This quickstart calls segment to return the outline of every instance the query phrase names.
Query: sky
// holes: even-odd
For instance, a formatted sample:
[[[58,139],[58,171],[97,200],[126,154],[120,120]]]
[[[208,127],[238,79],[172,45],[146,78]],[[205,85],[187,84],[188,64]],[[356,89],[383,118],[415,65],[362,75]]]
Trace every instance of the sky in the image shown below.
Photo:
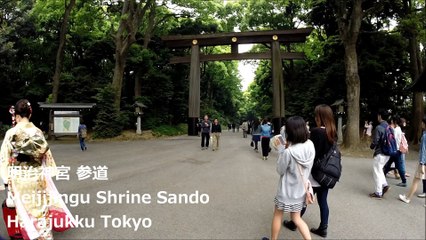
[[[258,60],[256,61],[253,60],[249,61],[239,61],[238,64],[239,76],[240,74],[241,78],[242,91],[246,91],[251,82],[254,80],[255,72],[258,65]],[[239,44],[238,47],[239,53],[243,53],[249,51],[253,46],[253,44]]]

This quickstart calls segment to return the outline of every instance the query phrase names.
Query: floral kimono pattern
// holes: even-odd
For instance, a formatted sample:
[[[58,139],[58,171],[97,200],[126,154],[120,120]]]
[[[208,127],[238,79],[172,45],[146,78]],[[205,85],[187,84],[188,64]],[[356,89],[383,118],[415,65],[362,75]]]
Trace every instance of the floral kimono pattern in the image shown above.
[[[61,208],[72,221],[74,220],[55,187],[51,177],[57,174],[56,165],[42,131],[36,127],[31,123],[18,123],[15,127],[7,131],[0,152],[0,167],[1,175],[5,183],[9,183],[9,189],[16,207],[18,222],[24,226],[23,231],[30,239],[53,239],[51,222],[52,224],[51,214],[49,214],[49,209],[56,208]]]

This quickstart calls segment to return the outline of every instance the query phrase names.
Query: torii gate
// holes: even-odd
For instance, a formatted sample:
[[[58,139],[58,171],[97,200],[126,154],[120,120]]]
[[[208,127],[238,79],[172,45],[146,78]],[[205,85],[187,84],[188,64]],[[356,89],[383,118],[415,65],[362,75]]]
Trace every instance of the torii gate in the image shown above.
[[[282,59],[304,59],[304,54],[296,52],[285,52],[280,50],[280,43],[287,45],[294,43],[301,43],[305,42],[308,35],[312,32],[312,28],[304,28],[300,29],[247,32],[239,32],[208,34],[194,35],[183,35],[165,36],[161,38],[168,48],[191,48],[191,55],[182,57],[175,56],[170,59],[170,64],[183,63],[190,63],[189,88],[188,130],[188,135],[192,136],[197,135],[196,125],[200,116],[200,61],[206,61],[233,60],[256,59],[271,59],[272,63],[273,109],[273,123],[275,133],[279,132],[283,120],[285,116],[284,93],[284,83],[282,65]],[[271,44],[271,51],[260,53],[238,53],[238,44],[254,44],[256,43]],[[218,46],[221,45],[231,45],[231,53],[207,55],[200,54],[200,46]]]

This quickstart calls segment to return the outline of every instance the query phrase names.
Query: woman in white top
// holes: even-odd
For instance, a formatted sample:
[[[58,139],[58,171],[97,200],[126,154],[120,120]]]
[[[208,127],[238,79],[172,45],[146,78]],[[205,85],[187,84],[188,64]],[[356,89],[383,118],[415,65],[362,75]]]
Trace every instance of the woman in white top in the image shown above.
[[[400,151],[398,150],[396,155],[390,157],[388,161],[385,165],[384,168],[384,172],[385,176],[390,170],[392,170],[391,166],[394,162],[395,166],[395,167],[398,171],[402,182],[395,185],[402,187],[406,187],[407,185],[406,180],[405,169],[405,165]],[[394,132],[394,136],[396,141],[397,147],[399,150],[402,137],[402,131],[399,125],[401,121],[399,116],[395,116],[391,118],[391,122],[390,126],[393,128]]]

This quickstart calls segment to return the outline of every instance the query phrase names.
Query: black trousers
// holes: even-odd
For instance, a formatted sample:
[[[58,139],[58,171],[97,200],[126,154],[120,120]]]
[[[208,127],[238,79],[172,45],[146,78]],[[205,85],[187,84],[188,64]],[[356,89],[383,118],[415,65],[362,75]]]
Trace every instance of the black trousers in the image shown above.
[[[202,133],[201,136],[201,147],[209,147],[210,134],[208,133]]]
[[[262,155],[262,156],[267,157],[269,153],[270,149],[269,145],[270,139],[271,138],[263,137],[261,139]]]
[[[423,186],[423,193],[426,193],[426,179],[424,179],[422,180]]]

